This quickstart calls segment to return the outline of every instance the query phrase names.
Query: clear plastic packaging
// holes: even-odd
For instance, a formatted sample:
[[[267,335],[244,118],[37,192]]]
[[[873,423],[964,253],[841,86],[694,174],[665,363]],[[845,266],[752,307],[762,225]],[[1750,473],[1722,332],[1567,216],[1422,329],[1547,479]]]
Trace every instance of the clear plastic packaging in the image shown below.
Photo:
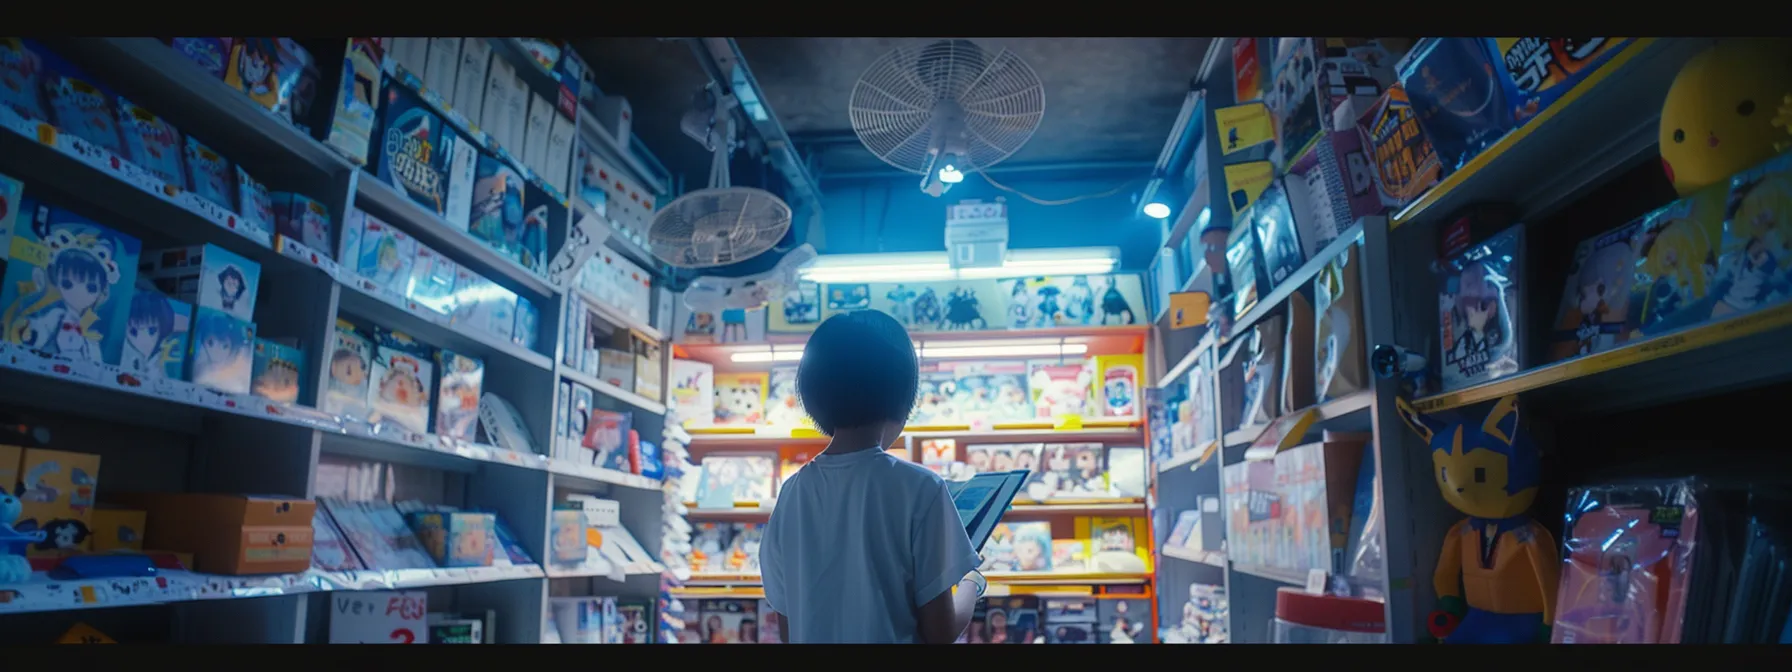
[[[1389,643],[1383,603],[1367,599],[1324,594],[1310,594],[1295,588],[1285,587],[1278,589],[1273,643],[1304,644],[1368,644]]]
[[[1570,490],[1564,530],[1564,566],[1552,636],[1553,643],[1599,643],[1628,644],[1680,642],[1698,530],[1697,488],[1690,479],[1590,486]]]

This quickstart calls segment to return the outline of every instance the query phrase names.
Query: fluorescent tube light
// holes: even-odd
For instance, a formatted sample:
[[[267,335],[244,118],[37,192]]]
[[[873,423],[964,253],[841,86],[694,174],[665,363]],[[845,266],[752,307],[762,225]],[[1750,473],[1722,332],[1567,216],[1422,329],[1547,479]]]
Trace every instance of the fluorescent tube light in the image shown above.
[[[1118,251],[1114,248],[1068,248],[1037,250],[1010,250],[1003,266],[953,269],[944,252],[828,255],[817,258],[798,272],[801,279],[826,284],[865,282],[919,282],[1011,278],[1042,274],[1061,275],[1101,275],[1113,273],[1118,261]]]
[[[738,352],[730,355],[730,361],[737,363],[754,363],[777,362],[800,361],[803,353],[802,349],[792,350],[783,350]]]
[[[1052,357],[1081,355],[1087,352],[1087,346],[1082,344],[1063,344],[1061,345],[1040,345],[964,346],[960,345],[923,348],[920,356],[924,359],[972,358]]]

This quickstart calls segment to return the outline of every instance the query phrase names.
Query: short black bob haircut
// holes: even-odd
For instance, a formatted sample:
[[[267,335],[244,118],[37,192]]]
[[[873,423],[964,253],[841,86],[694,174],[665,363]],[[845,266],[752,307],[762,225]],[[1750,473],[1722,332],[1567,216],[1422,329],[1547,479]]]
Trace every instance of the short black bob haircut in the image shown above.
[[[834,315],[819,326],[806,343],[797,378],[798,394],[804,408],[821,432],[832,436],[838,429],[862,427],[884,422],[905,422],[908,418],[916,398],[919,372],[916,352],[905,328],[889,315],[872,309]]]

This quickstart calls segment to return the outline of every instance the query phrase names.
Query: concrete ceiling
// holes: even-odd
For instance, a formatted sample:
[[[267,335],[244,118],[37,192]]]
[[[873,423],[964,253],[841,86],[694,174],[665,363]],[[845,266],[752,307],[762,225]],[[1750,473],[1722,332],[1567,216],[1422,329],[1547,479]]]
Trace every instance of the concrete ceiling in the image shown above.
[[[971,38],[987,49],[1007,48],[1030,64],[1044,83],[1045,115],[1033,138],[1007,161],[1007,165],[1044,167],[1049,165],[1116,162],[1150,164],[1160,153],[1210,38]],[[775,113],[805,154],[814,153],[822,175],[894,170],[862,148],[852,134],[847,107],[853,85],[870,64],[893,47],[925,43],[920,38],[737,38],[742,53]],[[636,132],[671,170],[700,185],[707,177],[707,152],[677,131],[678,117],[706,80],[689,48],[681,41],[662,41],[656,38],[589,38],[574,43],[595,71],[599,86],[609,93],[628,96],[636,112]]]

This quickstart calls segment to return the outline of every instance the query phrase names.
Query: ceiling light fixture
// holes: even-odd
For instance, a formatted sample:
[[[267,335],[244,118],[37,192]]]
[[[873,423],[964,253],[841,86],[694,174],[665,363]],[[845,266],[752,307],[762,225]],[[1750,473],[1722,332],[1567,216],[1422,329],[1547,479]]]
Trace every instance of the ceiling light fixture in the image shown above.
[[[1170,216],[1171,210],[1169,206],[1161,202],[1154,201],[1146,204],[1143,208],[1143,212],[1148,216],[1158,219],[1165,219]]]

